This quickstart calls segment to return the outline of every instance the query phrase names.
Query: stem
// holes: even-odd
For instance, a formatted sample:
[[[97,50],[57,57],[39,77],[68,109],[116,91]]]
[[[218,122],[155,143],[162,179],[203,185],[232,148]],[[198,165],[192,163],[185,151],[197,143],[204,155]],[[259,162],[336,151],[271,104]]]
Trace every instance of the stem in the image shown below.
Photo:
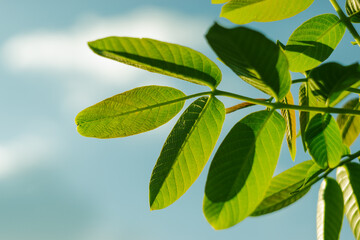
[[[346,91],[354,93],[360,94],[360,89],[354,88],[348,88]]]
[[[336,0],[330,0],[330,4],[331,3],[338,14],[341,20],[345,25],[354,38],[359,47],[360,47],[360,37],[353,25],[349,19],[344,13],[338,4]]]
[[[319,177],[317,177],[311,181],[309,182],[305,185],[298,189],[293,193],[296,193],[302,189],[309,187],[310,187],[322,179],[326,177],[335,169],[350,162],[355,159],[359,157],[360,155],[360,151],[357,152],[353,154],[348,155],[347,158],[340,162],[336,167],[327,169],[324,173],[324,174]]]
[[[307,82],[307,78],[303,78],[301,79],[297,79],[292,81],[292,84],[300,83],[305,82]]]
[[[255,105],[255,104],[247,102],[243,102],[243,103],[238,104],[228,108],[226,108],[226,114],[228,114],[236,111],[242,109],[247,108],[247,107]],[[260,100],[265,101],[268,99],[257,99]]]
[[[338,108],[326,107],[309,107],[305,106],[293,105],[281,103],[271,103],[251,98],[236,94],[224,91],[218,90],[214,90],[213,94],[218,95],[225,96],[244,101],[254,104],[261,105],[271,108],[278,109],[290,109],[303,111],[308,112],[315,112],[334,113],[352,115],[360,115],[360,111],[359,110],[347,109]]]

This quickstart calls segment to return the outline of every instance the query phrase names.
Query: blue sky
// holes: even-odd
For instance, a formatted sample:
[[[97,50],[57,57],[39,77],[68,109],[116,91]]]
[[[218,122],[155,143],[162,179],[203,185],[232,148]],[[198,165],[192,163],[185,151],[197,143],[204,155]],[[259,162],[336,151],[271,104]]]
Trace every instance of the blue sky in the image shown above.
[[[219,231],[212,230],[202,214],[202,202],[208,165],[201,176],[181,199],[166,209],[150,212],[148,204],[148,185],[151,173],[162,146],[176,119],[153,131],[128,138],[101,140],[82,137],[77,133],[74,118],[79,111],[103,99],[139,86],[155,84],[176,87],[189,94],[204,89],[190,83],[132,68],[95,55],[88,48],[86,42],[112,35],[123,36],[150,37],[191,47],[204,53],[219,65],[224,74],[220,89],[225,89],[253,97],[263,97],[262,93],[249,87],[217,60],[203,36],[215,20],[226,26],[233,26],[229,21],[219,18],[220,5],[210,5],[210,0],[192,1],[147,0],[129,1],[120,0],[88,1],[3,0],[0,15],[2,26],[0,33],[0,110],[0,239],[13,240],[40,240],[44,239],[61,240],[110,240],[129,239],[133,240],[198,239],[285,239],[316,239],[316,205],[318,185],[313,188],[308,195],[292,206],[267,216],[247,219],[231,229]],[[308,18],[323,13],[335,13],[328,1],[316,1],[309,9],[293,18],[273,23],[253,23],[248,26],[261,31],[273,41],[279,39],[285,43],[293,30]],[[329,59],[347,64],[357,61],[358,48],[350,44],[351,36],[347,32],[339,47]],[[233,124],[246,115],[250,109],[228,115],[220,139],[224,137]],[[277,173],[294,165],[284,143]],[[344,221],[341,239],[353,239],[348,223]],[[309,156],[304,154],[299,140],[296,162],[308,160]],[[228,107],[236,101],[222,99]],[[354,147],[359,148],[359,140]],[[295,93],[298,86],[293,86]],[[339,1],[343,6],[345,1]]]

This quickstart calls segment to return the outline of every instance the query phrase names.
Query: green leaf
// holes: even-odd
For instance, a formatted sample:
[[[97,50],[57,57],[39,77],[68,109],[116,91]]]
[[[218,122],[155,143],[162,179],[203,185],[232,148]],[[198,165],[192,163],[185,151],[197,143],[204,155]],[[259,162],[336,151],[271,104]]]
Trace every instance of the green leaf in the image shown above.
[[[296,134],[297,136],[296,127],[296,121],[295,110],[285,109],[281,109],[281,113],[285,120],[286,124],[286,138],[290,153],[291,156],[294,162],[295,159],[296,153]],[[289,93],[287,94],[282,102],[286,104],[289,104],[294,105],[294,101],[291,92],[287,92]]]
[[[320,187],[317,208],[317,240],[338,240],[342,224],[344,212],[344,202],[342,193],[341,189],[335,179],[329,178],[325,178],[322,183]]]
[[[236,24],[244,24],[249,23],[254,21],[259,22],[267,22],[280,20],[288,18],[294,16],[308,8],[312,4],[314,0],[304,0],[300,1],[296,0],[245,0],[241,1],[237,0],[212,0],[212,3],[222,3],[229,2],[223,6],[220,16],[226,18],[232,22]]]
[[[299,191],[309,186],[310,185],[312,185],[312,181],[316,179],[320,174],[324,172],[324,169],[320,168],[317,164],[313,164],[306,174],[305,180],[304,181],[300,188],[297,189],[297,191]]]
[[[340,97],[342,92],[353,85],[358,83],[360,80],[360,68],[358,63],[353,64],[349,66],[343,66],[335,62],[331,62],[322,65],[312,70],[309,75],[309,81],[312,93],[318,98],[321,98],[329,104],[336,101]]]
[[[288,63],[285,55],[279,47],[260,33],[247,28],[241,27],[230,29],[224,28],[217,24],[214,24],[206,35],[207,40],[212,48],[224,63],[228,66],[240,77],[245,81],[255,87],[281,101],[290,90],[291,80],[290,73],[288,69]]]
[[[294,72],[305,72],[306,70],[313,69],[328,58],[341,40],[345,32],[345,26],[337,16],[332,14],[323,14],[318,16],[317,16],[310,19],[305,22],[292,33],[285,48],[285,53],[289,62],[289,69]]]
[[[320,99],[320,100],[315,97],[310,90],[308,83],[302,83],[299,90],[299,105],[302,106],[309,107],[307,106],[318,107],[323,107],[325,106],[325,102]],[[305,131],[308,124],[310,120],[316,113],[312,112],[300,111],[299,117],[300,119],[300,126],[301,134],[304,150],[305,151],[307,151],[307,149],[305,141]]]
[[[358,136],[359,136],[360,132],[360,117],[358,116],[351,116],[344,114],[339,114],[337,118],[337,122],[340,128],[341,134],[343,141],[347,146],[351,146]],[[343,107],[343,108],[348,109],[360,110],[360,106],[359,97],[353,99],[348,101]]]
[[[230,0],[211,0],[212,2],[212,4],[220,4],[228,2]]]
[[[332,168],[336,166],[340,161],[342,154],[343,150],[343,146],[339,129],[334,118],[329,114],[325,114],[323,115],[319,113],[314,116],[310,121],[305,132],[305,139],[309,152],[313,159],[318,165],[324,169],[328,167]]]
[[[230,131],[220,146],[214,157],[210,167],[205,189],[205,194],[203,208],[205,216],[211,225],[216,229],[223,229],[231,227],[244,219],[252,213],[263,199],[269,185],[277,163],[283,138],[285,131],[285,121],[278,112],[260,111],[251,114],[239,121]]]
[[[337,180],[342,190],[344,199],[345,209],[345,213],[347,217],[348,221],[356,239],[360,239],[360,165],[356,163],[349,163],[343,166],[342,166],[337,169]]]
[[[346,11],[349,16],[351,21],[355,23],[359,23],[360,21],[360,1],[358,0],[347,0],[346,3]]]
[[[277,40],[276,44],[278,45],[280,49],[284,51],[285,50],[285,46],[281,41]]]
[[[210,98],[206,97],[200,98],[191,104],[182,115],[171,132],[166,141],[152,173],[150,184],[150,208],[153,210],[165,208],[181,197],[198,177],[209,158],[219,136],[225,117],[225,107],[219,100],[212,96]]]
[[[251,215],[256,216],[267,214],[281,209],[295,202],[306,194],[311,188],[306,188],[301,191],[294,193],[303,183],[305,178],[308,171],[314,164],[313,160],[309,160],[296,165],[289,169],[272,178],[269,188],[267,189],[266,196]]]
[[[170,87],[156,86],[143,86],[114,96],[104,100],[80,112],[76,117],[75,121],[77,125],[77,129],[80,134],[87,137],[106,138],[124,137],[134,135],[154,129],[164,124],[173,118],[183,107],[185,94],[179,90]]]
[[[221,82],[221,72],[215,64],[203,54],[184,46],[168,43],[146,38],[114,37],[107,37],[89,43],[89,47],[98,55],[153,72],[162,74],[178,78],[201,85],[206,85],[213,89]]]

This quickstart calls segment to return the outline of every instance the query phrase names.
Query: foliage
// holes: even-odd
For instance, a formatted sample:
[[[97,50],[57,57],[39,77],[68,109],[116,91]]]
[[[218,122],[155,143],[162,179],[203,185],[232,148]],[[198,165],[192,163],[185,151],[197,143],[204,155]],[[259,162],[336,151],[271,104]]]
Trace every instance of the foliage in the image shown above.
[[[348,29],[360,47],[360,37],[351,23],[359,21],[360,0],[346,0],[347,17],[335,0],[329,0],[339,15],[325,14],[313,17],[294,30],[286,45],[273,42],[259,32],[242,26],[230,29],[225,28],[215,23],[207,33],[206,39],[221,61],[245,82],[269,95],[269,99],[255,99],[221,90],[217,88],[222,79],[220,69],[209,58],[194,50],[180,45],[153,40],[124,37],[109,37],[90,42],[89,46],[98,55],[153,72],[163,74],[209,87],[209,91],[188,95],[174,88],[158,86],[144,86],[111,97],[80,112],[76,118],[78,133],[88,137],[105,138],[124,137],[148,131],[163,125],[180,112],[186,100],[199,97],[187,107],[173,128],[165,143],[152,173],[150,184],[150,209],[155,210],[169,206],[182,196],[197,179],[213,152],[225,119],[225,114],[254,105],[263,105],[265,110],[253,112],[238,121],[229,132],[218,148],[211,163],[206,183],[203,209],[206,219],[216,229],[225,229],[237,224],[248,216],[258,216],[276,211],[294,203],[308,192],[316,182],[323,179],[319,192],[317,215],[317,239],[339,239],[343,216],[345,212],[356,239],[360,239],[360,164],[352,162],[360,156],[360,150],[351,153],[349,148],[360,133],[360,109],[359,96],[350,100],[341,108],[337,105],[349,95],[360,94],[360,67],[358,63],[345,66],[335,62],[324,62],[333,52]],[[275,21],[294,16],[310,6],[314,0],[299,1],[295,0],[211,0],[215,4],[224,4],[220,15],[235,23],[242,24],[254,21],[263,22]],[[312,160],[304,161],[273,177],[285,134],[291,156],[295,161],[296,149],[296,123],[300,124],[300,134],[305,151],[309,150]],[[244,102],[226,109],[217,96],[231,97]],[[299,105],[295,105],[290,86],[299,82]],[[304,78],[292,80],[290,71],[304,74]],[[337,168],[337,181],[327,176]],[[295,110],[300,111],[299,120],[295,120]],[[339,114],[336,122],[333,114]]]

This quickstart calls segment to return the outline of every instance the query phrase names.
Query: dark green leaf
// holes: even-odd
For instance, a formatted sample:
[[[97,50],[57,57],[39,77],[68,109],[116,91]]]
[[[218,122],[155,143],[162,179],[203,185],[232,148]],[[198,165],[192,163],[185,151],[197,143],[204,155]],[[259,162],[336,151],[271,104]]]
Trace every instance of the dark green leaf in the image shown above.
[[[245,0],[241,1],[237,0],[212,0],[213,5],[214,4],[224,3],[229,2],[223,6],[220,16],[228,19],[236,24],[244,24],[249,23],[254,21],[259,22],[267,22],[280,20],[288,18],[293,16],[305,10],[312,4],[314,0],[250,0]]]
[[[360,21],[360,1],[358,0],[347,0],[346,3],[346,11],[348,15],[349,15],[352,22],[359,23]]]
[[[284,98],[290,89],[291,81],[290,73],[288,69],[288,62],[284,53],[277,45],[268,39],[262,34],[250,29],[242,27],[227,29],[215,23],[207,33],[206,37],[210,45],[224,63],[228,66],[240,77],[245,81],[262,91],[280,100]]]
[[[282,42],[281,43],[278,39],[276,43],[280,48],[280,49],[284,51],[285,50],[285,46]]]
[[[356,239],[360,239],[360,165],[356,163],[349,163],[343,166],[342,166],[337,169],[337,180],[342,190],[344,199],[345,207],[345,213],[347,217],[348,221]]]
[[[325,102],[320,99],[320,100],[315,97],[310,90],[308,86],[308,83],[302,83],[299,90],[299,102],[300,106],[304,106],[306,107],[310,106],[315,107],[323,107],[325,106]],[[300,111],[300,127],[302,140],[304,148],[304,151],[307,151],[307,149],[305,141],[305,131],[308,124],[310,120],[316,113],[312,112]]]
[[[108,37],[106,38],[97,40],[89,43],[90,48],[99,55],[105,57],[130,65],[153,72],[171,76],[195,83],[208,86],[213,89],[221,82],[221,72],[217,66],[212,61],[202,54],[196,51],[186,47],[178,45],[145,38],[141,39],[137,38],[123,37]]]
[[[273,212],[283,208],[295,202],[307,193],[311,188],[306,188],[300,191],[297,191],[294,195],[294,193],[303,183],[307,173],[312,166],[315,165],[313,161],[309,160],[301,163],[291,168],[272,178],[270,185],[262,202],[258,205],[256,209],[251,215],[253,216],[257,216]]]
[[[170,120],[182,109],[185,100],[181,100],[186,96],[181,91],[173,88],[160,86],[143,86],[114,96],[104,100],[80,112],[75,119],[78,131],[82,136],[101,138],[107,138],[124,137],[148,131],[156,128],[164,124]]]
[[[309,152],[313,159],[318,165],[324,169],[328,167],[332,168],[336,166],[340,161],[342,154],[343,150],[342,146],[343,146],[339,128],[338,127],[334,118],[329,114],[316,114],[310,121],[307,127],[305,134],[305,139]]]
[[[285,120],[286,124],[286,138],[287,142],[290,152],[290,154],[293,160],[295,160],[296,152],[296,134],[297,136],[296,129],[296,121],[295,110],[285,109],[281,109],[281,113]],[[294,101],[291,92],[289,92],[285,97],[283,101],[282,102],[286,104],[289,104],[294,105]]]
[[[277,163],[283,138],[285,131],[285,122],[281,115],[276,112],[260,111],[251,114],[242,119],[232,128],[218,149],[211,164],[206,184],[203,209],[206,217],[210,224],[216,229],[224,229],[232,226],[241,221],[252,213],[263,199],[269,185]]]
[[[209,158],[219,136],[225,116],[225,108],[221,101],[212,96],[210,98],[204,97],[200,98],[190,105],[180,118],[171,132],[165,143],[158,160],[153,170],[150,182],[150,206],[152,210],[161,209],[167,207],[181,197],[198,177]]]
[[[330,178],[325,178],[320,186],[318,202],[317,209],[317,240],[338,240],[343,220],[344,210],[344,202],[342,192],[340,187],[334,179]]]
[[[322,14],[308,20],[295,30],[292,35],[291,35],[285,48],[286,49],[285,53],[289,62],[289,70],[296,72],[305,72],[306,70],[313,69],[328,58],[341,40],[345,32],[345,26],[338,17],[332,14]]]
[[[309,75],[309,79],[311,90],[316,97],[324,100],[329,104],[336,101],[340,96],[343,91],[360,81],[360,68],[358,63],[348,66],[343,66],[337,63],[331,62],[322,65],[312,70]]]
[[[343,141],[347,146],[351,146],[352,144],[360,134],[360,116],[351,116],[344,114],[339,114],[337,118],[337,122],[340,128],[341,133]],[[360,106],[359,97],[353,99],[348,101],[343,107],[343,108],[348,109],[360,110]]]

